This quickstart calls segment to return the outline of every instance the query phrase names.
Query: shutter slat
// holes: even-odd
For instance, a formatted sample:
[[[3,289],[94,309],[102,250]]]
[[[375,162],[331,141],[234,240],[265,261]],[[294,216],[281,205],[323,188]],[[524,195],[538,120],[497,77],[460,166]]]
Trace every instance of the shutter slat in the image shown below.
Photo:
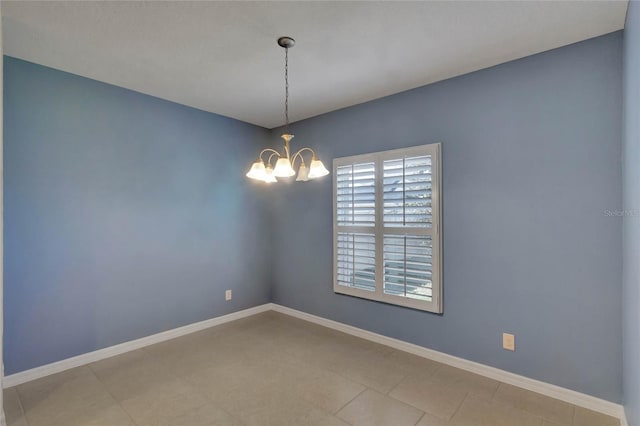
[[[432,296],[432,271],[433,267],[431,254],[432,249],[430,236],[392,235],[385,235],[383,239],[383,257],[384,261],[383,270],[383,289],[386,294],[430,301]]]
[[[374,163],[357,164],[337,167],[336,174],[336,212],[337,222],[339,226],[369,226],[373,227],[375,223],[375,167]]]
[[[385,225],[412,227],[430,227],[432,223],[431,199],[432,195],[431,155],[390,160],[383,161],[383,220]]]
[[[337,236],[337,283],[340,285],[372,291],[375,291],[375,235],[358,233],[339,232]]]

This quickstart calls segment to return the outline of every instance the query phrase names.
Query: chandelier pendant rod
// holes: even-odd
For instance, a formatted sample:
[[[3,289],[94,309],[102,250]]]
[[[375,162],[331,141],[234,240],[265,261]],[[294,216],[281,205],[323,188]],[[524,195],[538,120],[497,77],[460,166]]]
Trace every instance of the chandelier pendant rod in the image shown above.
[[[285,133],[290,135],[289,128],[289,123],[288,104],[289,93],[288,70],[288,53],[289,47],[285,45]],[[287,154],[288,156],[288,151]]]

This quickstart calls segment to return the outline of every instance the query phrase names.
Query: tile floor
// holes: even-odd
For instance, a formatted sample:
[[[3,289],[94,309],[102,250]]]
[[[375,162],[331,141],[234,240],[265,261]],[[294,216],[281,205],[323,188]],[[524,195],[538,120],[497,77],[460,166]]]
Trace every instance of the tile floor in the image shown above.
[[[322,327],[272,312],[268,312],[23,384],[5,391],[5,409],[9,426],[139,425],[194,426],[223,425],[408,425],[431,426],[453,425],[496,426],[599,426],[620,425],[617,420],[569,404]]]

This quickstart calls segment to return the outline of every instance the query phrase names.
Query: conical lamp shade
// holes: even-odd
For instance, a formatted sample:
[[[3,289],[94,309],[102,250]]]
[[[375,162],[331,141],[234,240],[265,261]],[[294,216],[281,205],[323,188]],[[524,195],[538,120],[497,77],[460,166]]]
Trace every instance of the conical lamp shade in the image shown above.
[[[312,179],[328,175],[330,171],[328,171],[320,160],[315,159],[311,162],[308,175],[308,179]]]
[[[300,166],[296,180],[297,181],[308,181],[308,169],[304,163],[303,162]]]
[[[264,180],[266,176],[264,163],[260,160],[253,163],[249,172],[245,175],[251,179]]]
[[[289,158],[280,158],[277,162],[274,170],[273,171],[274,176],[279,177],[289,177],[295,175],[295,172],[291,165]]]
[[[273,173],[273,169],[270,164],[266,166],[265,172],[264,182],[269,183],[277,182],[277,180]]]

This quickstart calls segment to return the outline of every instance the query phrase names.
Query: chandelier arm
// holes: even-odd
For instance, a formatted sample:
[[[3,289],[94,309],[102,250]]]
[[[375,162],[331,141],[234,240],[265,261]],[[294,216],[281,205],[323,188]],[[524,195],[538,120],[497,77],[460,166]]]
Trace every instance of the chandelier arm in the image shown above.
[[[266,148],[261,151],[258,157],[261,161],[262,159],[262,155],[266,152],[271,152],[273,153],[269,158],[269,162],[270,160],[272,155],[278,155],[278,157],[280,157],[280,153],[277,153],[279,152],[275,150],[270,148]]]
[[[267,161],[268,166],[270,163],[271,165],[271,160],[275,154],[279,159],[280,158],[280,154],[276,151],[274,150],[270,150],[274,152],[269,156],[269,157]]]
[[[313,155],[312,159],[313,158],[316,158],[316,155],[312,148],[305,147],[301,149],[294,154],[291,161],[292,167],[295,167],[295,161],[297,157],[299,157],[303,164],[304,162],[304,158],[303,160],[302,152],[306,150],[311,151],[311,152]]]

